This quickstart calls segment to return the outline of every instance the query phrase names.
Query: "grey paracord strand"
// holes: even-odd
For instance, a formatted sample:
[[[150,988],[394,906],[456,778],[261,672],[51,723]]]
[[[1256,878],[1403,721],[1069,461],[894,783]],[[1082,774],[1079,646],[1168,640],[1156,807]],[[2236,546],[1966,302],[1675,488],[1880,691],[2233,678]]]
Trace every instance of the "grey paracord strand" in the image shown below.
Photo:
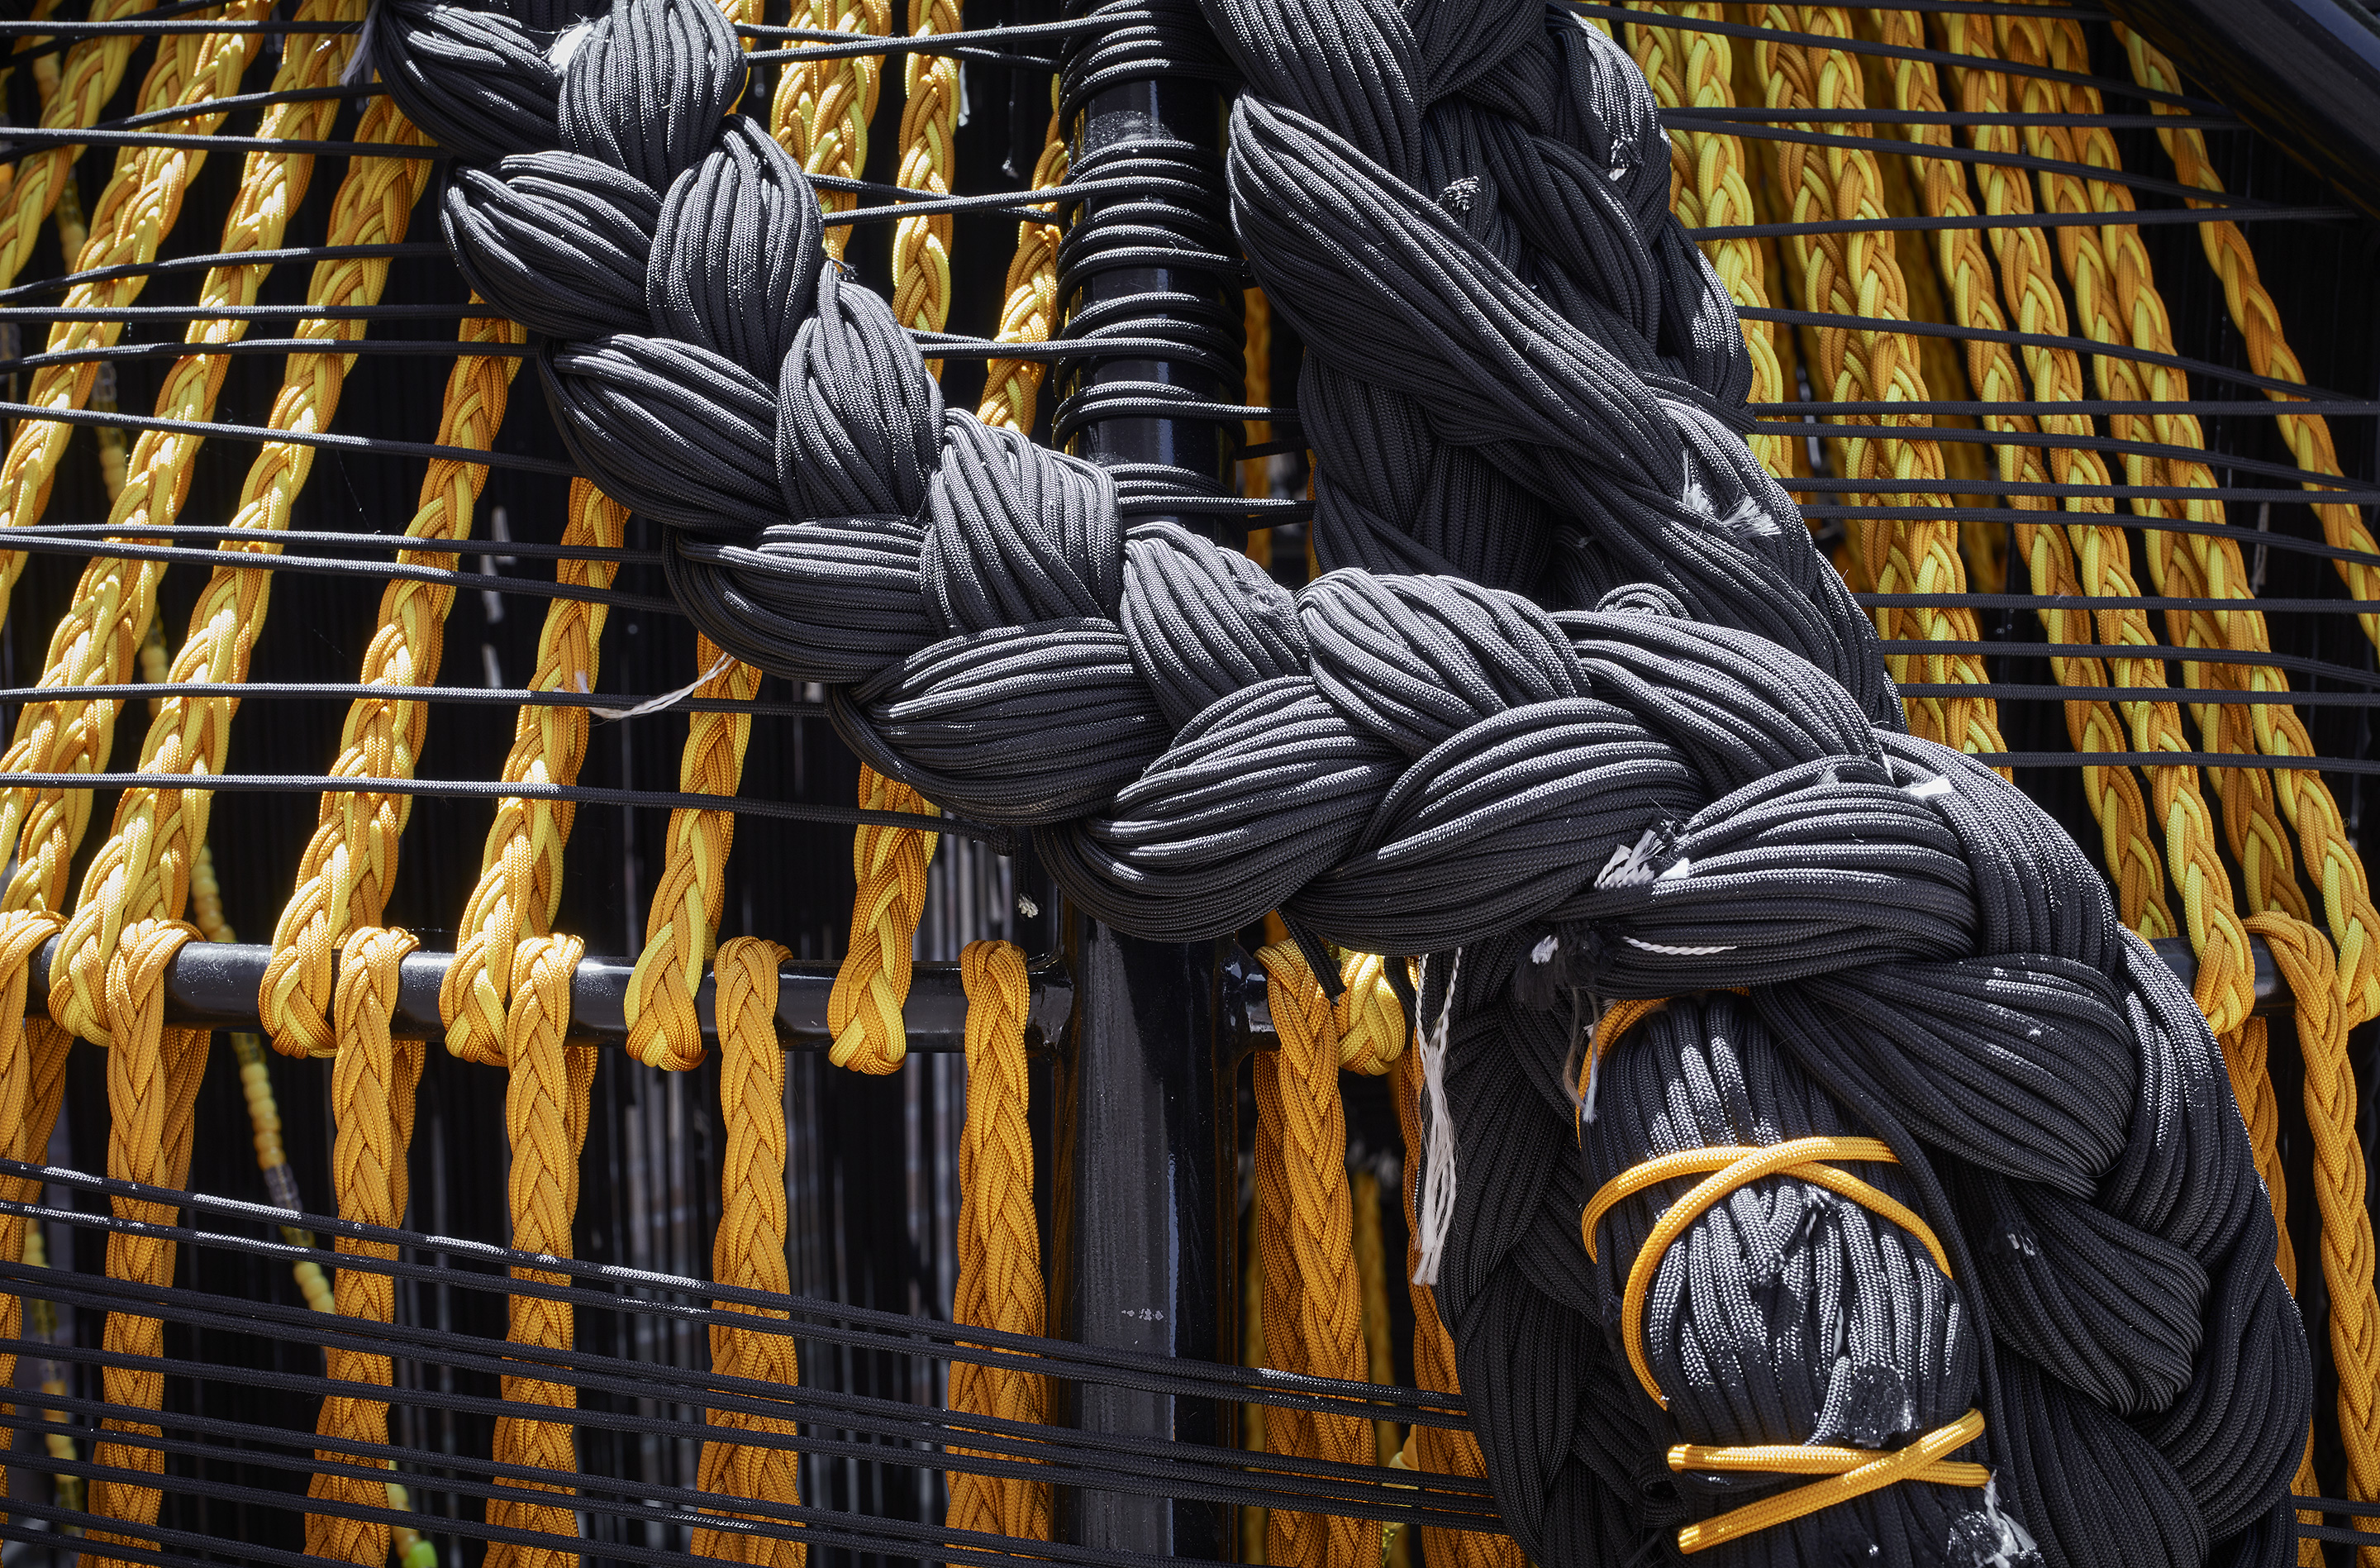
[[[1869,628],[1742,440],[1744,352],[1726,295],[1666,212],[1669,153],[1640,77],[1609,40],[1540,5],[1215,0],[1208,18],[1248,84],[1232,119],[1232,213],[1250,264],[1310,348],[1299,408],[1318,461],[1316,539],[1333,572],[1293,597],[1236,553],[1171,525],[1126,527],[1108,475],[950,411],[884,304],[822,260],[806,182],[735,103],[745,70],[733,35],[705,0],[622,0],[593,20],[379,0],[374,56],[406,111],[462,158],[441,208],[458,263],[491,302],[547,334],[537,360],[565,441],[590,478],[666,531],[672,590],[722,648],[783,675],[827,683],[838,728],[865,759],[969,817],[1023,826],[1074,900],[1126,930],[1183,939],[1215,936],[1277,908],[1326,939],[1384,954],[1463,953],[1445,1072],[1461,1179],[1438,1289],[1505,1518],[1544,1563],[1632,1562],[1778,1478],[1671,1477],[1668,1446],[1828,1440],[1889,1448],[1977,1405],[1989,1491],[1909,1482],[1719,1549],[1730,1561],[2106,1564],[2285,1561],[2287,1485],[2311,1406],[2302,1331],[2272,1264],[2273,1231],[2214,1043],[2189,1000],[2117,921],[2100,876],[2058,827],[1990,771],[1905,734]],[[1661,1149],[1842,1129],[1885,1138],[1902,1163],[1862,1171],[1926,1216],[1951,1253],[1949,1280],[1906,1237],[1798,1178],[1763,1180],[1700,1219],[1660,1261],[1646,1339],[1670,1407],[1639,1392],[1616,1341],[1618,1276],[1673,1188],[1622,1203],[1594,1266],[1577,1235],[1586,1194]],[[1677,996],[1603,1064],[1597,1119],[1580,1132],[1568,1092],[1573,1022],[1604,999]],[[1163,70],[1168,15],[1120,70]],[[1449,1003],[1436,963],[1423,1016]]]

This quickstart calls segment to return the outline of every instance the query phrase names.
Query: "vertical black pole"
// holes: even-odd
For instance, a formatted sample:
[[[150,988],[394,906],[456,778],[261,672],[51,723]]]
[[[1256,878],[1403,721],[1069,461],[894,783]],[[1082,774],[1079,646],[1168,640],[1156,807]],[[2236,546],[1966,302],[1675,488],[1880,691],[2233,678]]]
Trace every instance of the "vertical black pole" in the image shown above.
[[[1061,1332],[1082,1343],[1228,1362],[1235,1346],[1236,1054],[1218,1005],[1218,945],[1141,942],[1071,910],[1063,926],[1078,998],[1071,1047],[1058,1075],[1055,1260]],[[1054,435],[1080,456],[1114,471],[1127,497],[1151,487],[1224,494],[1228,447],[1213,415],[1151,416],[1169,400],[1210,404],[1237,401],[1238,280],[1216,268],[1232,243],[1221,187],[1224,96],[1216,80],[1143,69],[1093,76],[1071,108],[1075,178],[1087,180],[1131,171],[1153,176],[1148,189],[1085,201],[1076,210],[1062,263],[1060,307],[1087,357],[1069,362]],[[1211,1560],[1231,1556],[1232,1511],[1215,1504],[1069,1489],[1059,1500],[1058,1537],[1083,1547]],[[1212,1443],[1232,1440],[1232,1415],[1222,1403],[1078,1384],[1062,1416],[1079,1428]],[[1194,5],[1099,6],[1102,16],[1130,9],[1150,17],[1158,30],[1204,30]],[[1163,338],[1168,347],[1133,357],[1100,357],[1099,337]],[[1212,528],[1212,516],[1175,519]]]

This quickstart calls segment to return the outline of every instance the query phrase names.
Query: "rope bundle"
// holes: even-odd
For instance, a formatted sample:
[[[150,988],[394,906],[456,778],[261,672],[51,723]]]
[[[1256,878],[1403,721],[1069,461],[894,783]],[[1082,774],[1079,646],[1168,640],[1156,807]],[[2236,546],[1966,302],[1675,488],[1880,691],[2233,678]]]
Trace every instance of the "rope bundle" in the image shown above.
[[[1377,954],[1432,954],[1419,1015],[1443,1062],[1452,1211],[1437,1291],[1505,1518],[1538,1562],[1632,1561],[1667,1536],[1759,1559],[2087,1564],[2274,1560],[2312,1394],[2303,1343],[2221,1057],[2192,1001],[2118,921],[2105,884],[2063,832],[1993,772],[1907,734],[1868,626],[1739,433],[1751,364],[1727,293],[1668,213],[1670,159],[1642,79],[1618,44],[1542,6],[1213,0],[1208,18],[1247,84],[1232,117],[1232,214],[1258,282],[1310,348],[1298,402],[1317,463],[1315,541],[1329,574],[1293,599],[1242,557],[1169,522],[1128,523],[1110,475],[951,410],[892,310],[828,263],[807,180],[737,103],[745,70],[733,33],[707,0],[625,0],[554,35],[500,12],[382,0],[370,45],[406,112],[463,161],[441,209],[457,262],[488,300],[540,334],[538,370],[574,457],[606,495],[666,529],[672,590],[717,646],[754,667],[827,686],[837,729],[872,768],[950,809],[1022,827],[1079,906],[1141,935],[1204,939],[1279,908],[1314,934]],[[1873,1214],[1812,1164],[1763,1165],[1638,1259],[1678,1185],[1625,1180],[1648,1159],[1809,1138],[1888,1151],[1858,1173]],[[1792,1516],[1778,1445],[1845,1451],[1829,1505]],[[1603,1002],[1669,997],[1620,1048],[1572,1074]],[[1591,1263],[1577,1222],[1591,1191],[1621,1181]]]

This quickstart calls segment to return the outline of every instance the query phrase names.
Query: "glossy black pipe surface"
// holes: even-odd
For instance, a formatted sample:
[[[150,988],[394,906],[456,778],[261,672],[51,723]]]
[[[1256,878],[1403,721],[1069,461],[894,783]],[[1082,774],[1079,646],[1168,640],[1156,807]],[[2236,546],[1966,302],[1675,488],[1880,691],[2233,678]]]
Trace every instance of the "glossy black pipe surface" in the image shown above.
[[[2228,107],[2285,152],[2324,179],[2367,215],[2380,220],[2380,22],[2361,0],[2108,0],[2108,9],[2172,59],[2195,87]]]

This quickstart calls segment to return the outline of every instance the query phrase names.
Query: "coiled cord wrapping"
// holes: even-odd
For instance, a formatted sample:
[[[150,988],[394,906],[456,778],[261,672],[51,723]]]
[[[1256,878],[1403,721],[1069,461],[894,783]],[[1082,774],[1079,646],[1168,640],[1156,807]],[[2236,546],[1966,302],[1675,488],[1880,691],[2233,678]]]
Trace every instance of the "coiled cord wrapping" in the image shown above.
[[[1111,72],[1238,69],[1228,176],[1232,225],[1267,298],[1309,346],[1299,414],[1316,456],[1318,581],[1292,597],[1245,558],[1148,513],[1216,499],[1103,472],[950,410],[887,306],[825,261],[802,172],[734,104],[745,69],[734,35],[707,0],[621,0],[554,43],[504,13],[382,0],[370,43],[404,108],[465,162],[442,212],[458,262],[491,304],[549,332],[536,363],[573,457],[607,494],[664,528],[672,590],[718,647],[759,668],[827,686],[837,729],[879,772],[968,818],[1017,825],[1087,913],[1153,938],[1207,938],[1279,909],[1321,938],[1376,954],[1434,954],[1419,1016],[1441,1041],[1452,1171],[1435,1172],[1422,1227],[1453,1190],[1436,1288],[1505,1520],[1540,1562],[1624,1562],[1776,1486],[1775,1475],[1670,1473],[1670,1450],[1817,1443],[1894,1450],[1981,1412],[1985,1429],[1951,1457],[1990,1469],[1985,1489],[1911,1478],[1727,1542],[1726,1561],[2106,1564],[2276,1561],[2311,1395],[2304,1347],[2226,1074],[2202,1015],[2131,936],[2086,856],[1997,773],[1906,733],[1870,628],[1741,437],[1749,360],[1727,293],[1668,213],[1670,159],[1644,81],[1618,44],[1534,0],[1400,7],[1383,0],[1212,0],[1202,38],[1180,4],[1105,6],[1134,20],[1069,63],[1068,97]],[[1948,1274],[1907,1234],[1788,1172],[1760,1178],[1694,1221],[1659,1258],[1644,1320],[1666,1411],[1628,1373],[1614,1273],[1676,1189],[1651,1187],[1613,1210],[1609,1262],[1590,1263],[1576,1222],[1593,1187],[1667,1148],[1762,1146],[1811,1136],[1881,1138],[1897,1158],[1872,1179],[1942,1238]],[[1604,1002],[1672,1000],[1577,1084],[1571,1070]],[[1131,264],[1123,227],[1059,265]],[[1167,179],[1212,179],[1186,152]]]

